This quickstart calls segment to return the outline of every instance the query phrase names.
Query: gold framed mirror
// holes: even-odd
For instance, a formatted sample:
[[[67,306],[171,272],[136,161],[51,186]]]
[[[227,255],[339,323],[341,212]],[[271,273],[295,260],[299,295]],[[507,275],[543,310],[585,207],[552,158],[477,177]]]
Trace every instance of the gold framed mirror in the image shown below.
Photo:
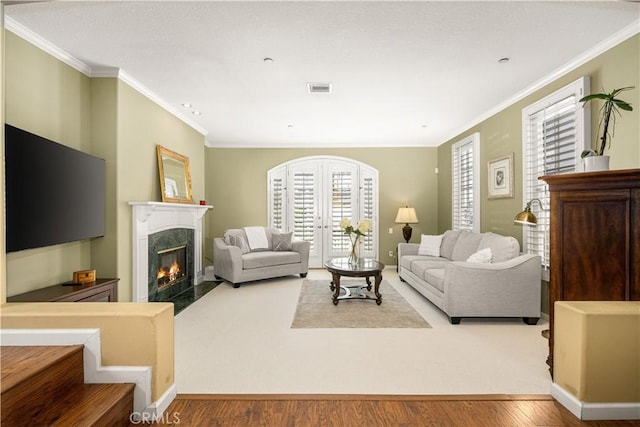
[[[188,157],[181,155],[158,144],[157,151],[158,165],[162,199],[163,202],[186,203],[192,204],[192,193],[189,163]]]

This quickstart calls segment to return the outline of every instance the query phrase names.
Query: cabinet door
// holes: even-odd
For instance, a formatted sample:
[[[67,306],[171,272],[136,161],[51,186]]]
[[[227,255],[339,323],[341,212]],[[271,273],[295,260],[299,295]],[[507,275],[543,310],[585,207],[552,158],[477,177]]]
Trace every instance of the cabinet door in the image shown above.
[[[557,232],[552,243],[559,249],[559,257],[552,267],[552,276],[557,279],[556,300],[624,300],[628,298],[630,275],[630,265],[629,250],[631,242],[631,194],[629,190],[615,190],[604,192],[593,191],[581,192],[559,191],[555,199],[557,212],[554,227]],[[560,271],[553,272],[554,267]]]

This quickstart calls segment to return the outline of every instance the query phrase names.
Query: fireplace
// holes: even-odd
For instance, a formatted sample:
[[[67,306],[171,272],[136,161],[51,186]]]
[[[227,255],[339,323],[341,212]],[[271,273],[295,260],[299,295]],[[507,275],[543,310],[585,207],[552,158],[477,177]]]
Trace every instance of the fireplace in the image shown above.
[[[148,274],[148,300],[160,302],[175,302],[183,293],[192,291],[195,283],[193,274],[194,266],[194,233],[192,229],[173,228],[148,235],[148,257],[149,261]]]
[[[156,274],[157,280],[157,289],[160,291],[181,281],[187,277],[187,249],[186,245],[180,246],[163,250],[157,252],[158,262],[159,267]]]
[[[203,239],[202,224],[203,215],[213,206],[142,201],[143,202],[128,202],[132,207],[133,271],[133,285],[132,300],[136,302],[161,301],[177,301],[180,293],[185,294],[189,290],[202,283],[204,278],[202,274],[203,264],[202,243]],[[163,283],[159,284],[157,275],[161,265],[158,254],[162,251],[181,246],[186,246],[184,277],[168,286]]]

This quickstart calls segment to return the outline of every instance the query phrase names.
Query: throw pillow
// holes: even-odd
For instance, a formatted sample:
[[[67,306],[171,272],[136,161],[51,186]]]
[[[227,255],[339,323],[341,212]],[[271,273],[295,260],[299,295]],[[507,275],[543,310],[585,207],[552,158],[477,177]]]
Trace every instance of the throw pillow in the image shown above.
[[[438,257],[440,256],[440,248],[443,236],[444,235],[426,235],[422,234],[421,237],[421,242],[418,251],[418,255],[424,255]]]
[[[272,241],[273,251],[292,251],[292,232],[287,233],[272,233]]]
[[[490,263],[492,260],[492,253],[491,248],[487,248],[480,250],[470,256],[467,260],[467,262],[484,263]]]
[[[250,253],[250,249],[248,244],[242,235],[232,235],[234,234],[227,236],[229,237],[230,245],[240,248],[242,254]]]

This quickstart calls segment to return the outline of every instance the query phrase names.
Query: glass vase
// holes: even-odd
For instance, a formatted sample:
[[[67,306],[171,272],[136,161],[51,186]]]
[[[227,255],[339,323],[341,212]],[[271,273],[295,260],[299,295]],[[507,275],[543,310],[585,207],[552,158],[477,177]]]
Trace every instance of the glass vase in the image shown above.
[[[348,258],[348,261],[350,265],[357,265],[358,263],[358,257],[357,252],[356,250],[359,237],[360,236],[356,236],[355,240],[352,241],[351,250],[350,254]]]

